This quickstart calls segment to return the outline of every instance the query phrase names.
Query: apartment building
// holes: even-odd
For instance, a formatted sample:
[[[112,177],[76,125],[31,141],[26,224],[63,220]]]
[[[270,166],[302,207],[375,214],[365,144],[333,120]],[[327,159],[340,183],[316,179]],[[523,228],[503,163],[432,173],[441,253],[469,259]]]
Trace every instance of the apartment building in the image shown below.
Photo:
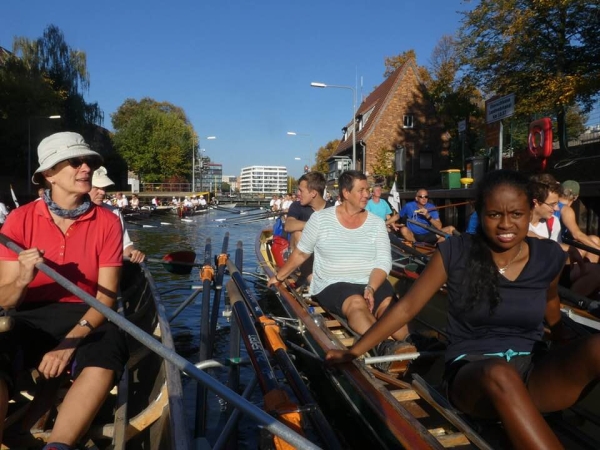
[[[240,192],[245,193],[278,194],[288,192],[288,175],[286,166],[251,166],[242,168],[240,178]]]

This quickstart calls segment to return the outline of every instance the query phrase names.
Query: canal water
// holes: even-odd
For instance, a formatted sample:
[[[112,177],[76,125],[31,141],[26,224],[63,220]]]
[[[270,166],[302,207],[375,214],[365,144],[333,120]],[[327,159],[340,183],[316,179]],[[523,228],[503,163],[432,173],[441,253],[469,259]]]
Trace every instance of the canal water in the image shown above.
[[[196,252],[196,262],[202,263],[207,239],[211,240],[213,257],[221,253],[224,237],[228,231],[229,235],[228,252],[231,258],[235,258],[236,245],[240,240],[243,245],[243,272],[259,273],[254,248],[255,240],[261,230],[272,225],[273,221],[266,219],[235,225],[236,221],[242,221],[254,214],[261,214],[265,212],[254,208],[243,208],[230,211],[214,210],[181,220],[176,215],[165,215],[148,220],[128,224],[128,231],[137,248],[145,252],[148,257],[161,258],[168,253],[181,250],[192,250]],[[161,264],[148,263],[169,317],[186,298],[202,283],[199,276],[199,268],[195,267],[190,275],[175,275],[166,271]],[[201,293],[171,324],[177,352],[192,362],[198,362],[202,297]],[[214,444],[218,430],[223,424],[223,411],[226,405],[214,394],[209,391],[208,440]],[[215,359],[227,358],[229,350],[229,320],[220,314],[214,354]],[[189,428],[193,431],[195,414],[196,383],[183,376],[185,403]],[[257,430],[256,424],[248,420],[242,420],[238,428],[240,448],[256,448]],[[208,372],[222,382],[227,382],[227,370],[216,370]],[[251,368],[242,369],[241,380],[242,385],[248,382],[252,375]],[[258,387],[252,400],[260,403],[261,398]],[[242,357],[246,355],[242,343]],[[237,211],[245,211],[242,215],[234,213]],[[223,305],[224,292],[221,298],[221,305]]]

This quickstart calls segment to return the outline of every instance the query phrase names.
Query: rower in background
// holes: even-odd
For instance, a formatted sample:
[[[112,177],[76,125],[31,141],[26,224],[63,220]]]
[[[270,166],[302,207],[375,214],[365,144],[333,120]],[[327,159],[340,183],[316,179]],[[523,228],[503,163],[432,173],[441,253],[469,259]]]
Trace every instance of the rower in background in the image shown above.
[[[410,202],[406,203],[400,212],[400,219],[411,219],[423,224],[423,225],[433,227],[449,235],[455,232],[454,226],[449,226],[443,227],[438,212],[433,204],[428,202],[429,196],[427,190],[423,189],[419,189],[416,194],[415,200]],[[423,242],[434,245],[445,240],[445,238],[414,224],[407,222],[405,227],[401,227],[400,231],[403,237],[407,240],[413,242]]]

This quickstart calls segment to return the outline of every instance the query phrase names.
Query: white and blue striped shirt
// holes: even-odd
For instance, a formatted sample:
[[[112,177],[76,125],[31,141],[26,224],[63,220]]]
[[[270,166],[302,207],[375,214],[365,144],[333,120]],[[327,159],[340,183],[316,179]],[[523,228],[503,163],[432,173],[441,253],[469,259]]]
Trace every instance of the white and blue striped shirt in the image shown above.
[[[336,214],[337,207],[332,207],[313,213],[306,224],[297,247],[301,251],[309,254],[314,253],[313,277],[310,287],[309,295],[316,295],[328,286],[338,282],[346,282],[358,284],[367,284],[372,270],[378,268],[388,273],[392,268],[390,243],[385,224],[379,217],[369,212],[366,220],[360,228],[352,229],[345,228],[338,220]]]

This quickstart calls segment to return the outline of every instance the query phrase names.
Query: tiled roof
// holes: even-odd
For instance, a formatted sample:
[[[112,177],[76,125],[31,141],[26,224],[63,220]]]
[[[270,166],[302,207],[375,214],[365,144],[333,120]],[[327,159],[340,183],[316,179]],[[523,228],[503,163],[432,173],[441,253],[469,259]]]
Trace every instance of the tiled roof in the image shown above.
[[[401,82],[407,70],[413,69],[418,79],[418,72],[414,60],[409,60],[399,67],[390,75],[362,102],[357,111],[357,117],[367,112],[373,107],[374,109],[362,130],[358,131],[356,135],[356,142],[368,136],[384,111],[386,106],[393,96]],[[336,155],[344,152],[352,147],[352,135],[348,133],[348,138],[340,142],[335,153]],[[351,122],[346,126],[351,127]]]

